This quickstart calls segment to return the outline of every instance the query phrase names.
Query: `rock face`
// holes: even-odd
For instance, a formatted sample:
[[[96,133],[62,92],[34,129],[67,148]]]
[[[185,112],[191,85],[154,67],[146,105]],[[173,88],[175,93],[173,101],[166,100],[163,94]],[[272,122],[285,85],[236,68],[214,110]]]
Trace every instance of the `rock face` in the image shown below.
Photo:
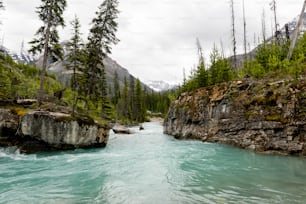
[[[228,144],[260,152],[272,152],[285,154],[306,155],[306,83],[304,79],[297,82],[281,81],[272,83],[264,82],[239,81],[212,87],[200,89],[192,93],[183,93],[171,106],[168,115],[164,122],[164,132],[178,139],[196,139],[204,141]]]
[[[11,111],[6,109],[0,109],[0,146],[13,146],[16,141],[15,138],[10,136],[15,135],[18,128],[19,122],[19,117]]]
[[[109,128],[97,124],[92,121],[71,118],[71,115],[44,111],[34,111],[21,116],[14,114],[11,110],[0,109],[0,116],[1,121],[0,126],[0,146],[18,146],[22,152],[31,153],[39,151],[66,150],[78,148],[103,147],[107,144],[109,132]]]

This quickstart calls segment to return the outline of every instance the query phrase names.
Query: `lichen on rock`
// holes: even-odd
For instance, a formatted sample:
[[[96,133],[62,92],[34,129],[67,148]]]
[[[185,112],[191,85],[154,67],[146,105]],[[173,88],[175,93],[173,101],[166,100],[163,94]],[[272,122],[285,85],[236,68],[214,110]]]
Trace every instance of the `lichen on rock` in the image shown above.
[[[21,151],[30,153],[38,151],[63,150],[66,150],[78,148],[103,147],[107,144],[109,133],[109,128],[103,125],[97,123],[87,117],[87,120],[74,118],[69,114],[56,112],[42,111],[31,111],[21,116],[10,110],[4,109],[0,109],[0,145],[5,146],[10,146],[15,145],[19,147]]]
[[[306,148],[305,144],[306,138],[306,99],[305,94],[306,84],[305,80],[300,80],[298,84],[292,81],[286,82],[284,81],[275,83],[242,81],[236,82],[225,83],[207,88],[203,88],[191,93],[184,93],[172,104],[164,123],[164,132],[179,139],[196,139],[204,141],[224,143],[259,152],[276,152],[284,154],[306,155]]]

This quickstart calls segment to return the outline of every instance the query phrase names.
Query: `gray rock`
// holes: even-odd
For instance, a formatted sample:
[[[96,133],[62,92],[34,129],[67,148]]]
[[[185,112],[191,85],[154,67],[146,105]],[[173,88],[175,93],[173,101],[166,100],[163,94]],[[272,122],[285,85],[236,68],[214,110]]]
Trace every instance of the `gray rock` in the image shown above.
[[[76,119],[68,114],[43,111],[35,111],[27,113],[23,116],[19,116],[10,111],[11,110],[0,109],[0,140],[2,136],[0,143],[1,146],[18,146],[21,150],[21,152],[32,153],[39,151],[62,150],[81,148],[104,147],[108,143],[109,128],[98,124],[92,121],[88,121],[81,119]]]
[[[120,125],[117,125],[116,123],[116,125],[112,127],[113,132],[116,134],[132,134],[135,133],[128,128],[124,126]]]
[[[171,135],[178,139],[198,139],[202,141],[217,142],[228,144],[255,151],[279,153],[283,154],[306,155],[306,149],[304,144],[306,140],[305,108],[304,96],[299,100],[297,93],[303,93],[301,90],[293,93],[289,91],[291,83],[277,83],[277,86],[264,86],[260,83],[250,85],[248,81],[236,83],[234,82],[217,86],[199,89],[193,92],[184,93],[171,105],[167,116],[164,122],[164,133]],[[237,90],[237,85],[250,88],[232,92],[231,89]],[[306,80],[299,82],[299,86],[305,89],[306,85]],[[282,106],[280,106],[274,101],[282,101]],[[293,82],[292,86],[295,86]]]

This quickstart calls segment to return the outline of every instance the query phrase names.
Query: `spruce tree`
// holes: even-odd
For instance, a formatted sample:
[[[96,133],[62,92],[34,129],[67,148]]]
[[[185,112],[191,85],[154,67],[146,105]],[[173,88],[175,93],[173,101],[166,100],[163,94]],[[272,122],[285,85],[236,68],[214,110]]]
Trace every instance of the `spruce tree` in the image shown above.
[[[119,82],[118,75],[117,71],[115,71],[114,76],[113,87],[114,91],[113,96],[113,104],[116,106],[118,103],[120,96],[120,91]]]
[[[145,118],[144,114],[145,114],[143,102],[143,93],[140,81],[138,78],[136,81],[135,98],[135,106],[134,110],[135,112],[135,120],[138,122],[144,122],[144,118]]]
[[[217,48],[215,44],[214,45],[213,49],[210,55],[210,62],[211,64],[209,72],[210,71],[211,84],[213,85],[219,82],[220,82],[219,75],[220,70],[217,62],[218,62],[219,59],[220,61],[220,56]]]
[[[116,21],[119,11],[117,10],[118,4],[118,0],[105,0],[100,6],[98,11],[96,13],[96,17],[92,21],[92,25],[88,39],[87,49],[88,55],[86,75],[87,75],[87,93],[91,100],[96,101],[102,98],[102,111],[101,115],[104,116],[106,115],[105,111],[105,107],[110,105],[105,103],[110,103],[107,99],[107,84],[105,78],[105,70],[103,60],[108,54],[111,54],[111,46],[118,43],[118,40],[115,34],[117,30],[118,25]]]
[[[40,82],[40,87],[38,97],[39,104],[41,104],[43,97],[44,80],[46,72],[48,59],[49,57],[53,60],[62,59],[63,55],[63,51],[59,43],[59,37],[57,29],[58,25],[59,26],[65,27],[64,19],[62,16],[64,11],[66,7],[66,0],[41,0],[42,4],[37,8],[37,12],[40,19],[43,23],[43,26],[40,27],[36,33],[37,38],[33,39],[30,43],[33,47],[28,51],[34,54],[43,52],[43,62],[41,75]]]
[[[108,95],[108,88],[106,79],[106,75],[104,66],[102,66],[101,71],[101,76],[99,80],[100,92],[99,92],[101,103],[101,117],[104,118],[108,119],[112,118],[110,116],[112,108],[110,102]]]
[[[84,65],[84,55],[82,50],[82,46],[83,46],[81,37],[80,28],[80,24],[79,20],[76,15],[75,18],[71,23],[71,24],[73,28],[72,33],[72,37],[68,43],[67,42],[67,46],[69,54],[68,53],[67,68],[74,71],[73,72],[71,83],[71,87],[74,92],[73,97],[73,114],[74,114],[77,102],[77,93],[80,92],[81,88],[81,82],[82,80],[80,74],[83,70],[82,69]]]
[[[126,119],[128,119],[128,110],[129,102],[128,93],[129,95],[128,90],[128,85],[126,77],[124,77],[124,85],[121,96],[120,97],[118,104],[117,112]]]
[[[133,76],[130,76],[129,85],[129,112],[130,114],[129,119],[134,120],[135,120],[135,99],[134,101],[135,93],[135,81]]]
[[[209,85],[209,78],[207,70],[206,71],[204,63],[200,63],[198,66],[198,67],[196,71],[196,81],[199,87],[205,87]]]
[[[195,79],[198,86],[199,87],[204,87],[208,85],[209,83],[208,73],[207,72],[205,68],[205,63],[203,54],[202,47],[198,38],[196,41],[196,43],[198,51],[199,62],[195,75]]]

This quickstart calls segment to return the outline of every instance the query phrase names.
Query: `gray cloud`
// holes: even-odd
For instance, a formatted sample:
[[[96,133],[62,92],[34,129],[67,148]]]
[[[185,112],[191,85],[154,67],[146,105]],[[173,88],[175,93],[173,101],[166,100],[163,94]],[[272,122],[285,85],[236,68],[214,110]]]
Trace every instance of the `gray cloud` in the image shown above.
[[[113,54],[110,56],[127,68],[134,75],[144,81],[153,80],[164,80],[172,82],[180,82],[182,79],[184,67],[187,74],[197,61],[197,55],[195,41],[198,36],[200,40],[207,59],[214,43],[219,46],[222,39],[226,55],[231,55],[230,15],[229,0],[223,0],[214,1],[208,0],[131,0],[129,1],[121,1],[119,7],[120,12],[118,36],[121,40],[119,44],[113,48]],[[20,0],[4,0],[7,9],[2,13],[3,23],[1,32],[5,34],[5,45],[14,50],[19,50],[22,39],[26,42],[32,39],[40,23],[35,12],[35,7],[39,5],[41,1],[33,0],[22,1]],[[71,30],[69,22],[73,19],[75,14],[80,18],[82,26],[83,37],[86,39],[90,25],[91,19],[95,16],[95,12],[102,0],[68,0],[68,6],[65,16],[67,27],[61,31],[62,40],[70,39]],[[272,13],[269,8],[269,0],[245,0],[248,32],[248,41],[252,46],[254,43],[254,35],[260,35],[261,31],[261,13],[265,8],[267,24],[267,34],[271,33],[271,25]],[[299,14],[303,2],[296,0],[289,1],[285,0],[278,0],[278,14],[280,26],[292,19]],[[242,0],[235,0],[237,38],[239,51],[242,52],[242,40],[243,36],[242,17]]]

